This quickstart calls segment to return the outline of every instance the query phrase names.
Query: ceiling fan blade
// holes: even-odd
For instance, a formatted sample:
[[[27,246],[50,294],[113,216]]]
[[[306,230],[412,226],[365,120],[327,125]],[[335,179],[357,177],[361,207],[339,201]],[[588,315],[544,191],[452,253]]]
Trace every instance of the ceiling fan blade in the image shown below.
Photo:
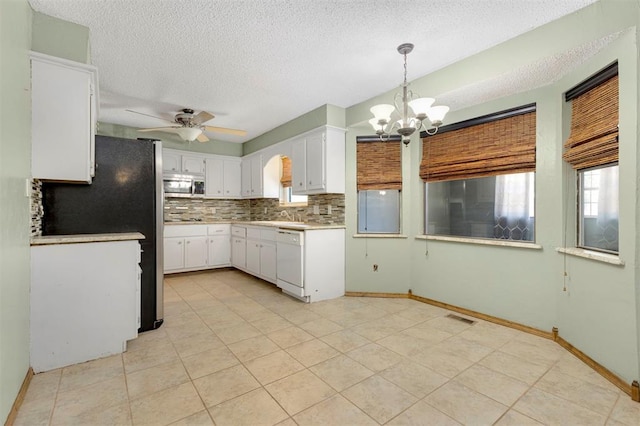
[[[199,125],[212,119],[216,116],[210,113],[205,111],[202,111],[199,113],[191,120],[193,124],[198,125]]]
[[[170,132],[174,132],[182,126],[172,126],[170,127],[150,128],[138,129],[139,132],[148,132],[159,131]]]
[[[172,123],[175,122],[161,117],[154,116],[149,114],[143,113],[137,111],[126,109],[125,111],[131,112],[137,114],[146,116],[162,120],[168,122]]]
[[[208,142],[210,139],[203,133],[201,133],[197,138],[198,141],[201,142]]]
[[[245,136],[247,132],[244,130],[233,129],[220,127],[210,126],[204,126],[204,129],[208,131],[228,134],[240,136]]]

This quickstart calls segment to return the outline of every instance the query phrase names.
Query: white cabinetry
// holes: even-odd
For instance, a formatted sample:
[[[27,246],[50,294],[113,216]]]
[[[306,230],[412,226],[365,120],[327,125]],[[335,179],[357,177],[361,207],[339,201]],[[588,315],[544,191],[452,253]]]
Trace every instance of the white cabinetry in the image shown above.
[[[245,270],[246,266],[246,227],[236,226],[231,226],[231,262],[234,267]]]
[[[120,353],[126,350],[126,342],[137,337],[139,309],[139,274],[140,246],[137,240],[96,242],[68,244],[35,245],[31,247],[30,334],[30,364],[36,373],[79,363]]]
[[[294,194],[345,193],[345,140],[344,131],[330,127],[326,127],[307,133],[292,141],[292,190]]]
[[[208,254],[208,267],[217,267],[228,266],[230,263],[230,225],[224,224],[218,225],[208,225],[207,230],[209,243]]]
[[[205,174],[205,156],[186,151],[173,150],[169,149],[163,149],[163,171],[169,173]]]
[[[208,157],[205,160],[206,176],[205,174],[206,188],[205,196],[212,198],[239,198],[241,194],[241,160],[238,158]]]
[[[182,168],[182,159],[180,154],[176,152],[170,151],[166,149],[163,149],[163,171],[171,173],[179,173]]]
[[[95,171],[95,125],[97,118],[97,71],[95,67],[42,54],[31,51],[32,140],[32,177],[45,180],[81,182],[90,183]]]
[[[207,269],[229,265],[229,224],[217,224],[215,225],[173,225],[165,226],[164,235],[164,273],[172,273]]]
[[[182,173],[199,174],[205,174],[205,164],[204,157],[195,155],[182,155]]]
[[[242,196],[246,198],[257,198],[262,197],[263,188],[262,190],[263,168],[261,155],[253,155],[255,156],[247,157],[242,159],[241,184],[242,192]]]
[[[260,277],[268,281],[275,283],[277,278],[276,275],[276,243],[277,229],[268,227],[248,227],[246,237],[246,266],[247,272]]]

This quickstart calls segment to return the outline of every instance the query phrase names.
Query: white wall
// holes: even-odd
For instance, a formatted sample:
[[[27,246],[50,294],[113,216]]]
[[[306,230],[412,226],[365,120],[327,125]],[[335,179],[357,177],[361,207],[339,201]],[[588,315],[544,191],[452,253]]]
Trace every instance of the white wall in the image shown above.
[[[28,53],[31,43],[31,9],[26,0],[5,0],[0,3],[0,61],[2,68],[0,75],[0,190],[0,422],[5,422],[29,367],[29,295],[30,273],[29,246],[30,225],[29,200],[25,195],[25,184],[30,175],[30,129],[31,125],[30,100],[30,67]]]

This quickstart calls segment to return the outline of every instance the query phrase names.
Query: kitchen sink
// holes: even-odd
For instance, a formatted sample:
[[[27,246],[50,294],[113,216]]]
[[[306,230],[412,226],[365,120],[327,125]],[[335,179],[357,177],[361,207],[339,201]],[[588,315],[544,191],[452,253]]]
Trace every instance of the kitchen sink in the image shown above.
[[[283,221],[253,221],[252,223],[257,225],[264,224],[262,225],[281,226],[286,227],[291,226],[300,227],[304,227],[309,226],[303,222]]]

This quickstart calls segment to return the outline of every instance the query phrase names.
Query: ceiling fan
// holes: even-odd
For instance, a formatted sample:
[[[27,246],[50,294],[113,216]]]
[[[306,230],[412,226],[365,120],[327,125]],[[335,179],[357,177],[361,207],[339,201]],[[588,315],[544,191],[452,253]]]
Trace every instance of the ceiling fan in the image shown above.
[[[163,118],[127,109],[127,111],[163,120],[174,124],[173,126],[139,129],[138,132],[148,132],[159,131],[164,132],[177,133],[183,140],[191,142],[197,139],[200,142],[206,142],[210,140],[202,131],[208,131],[234,135],[241,136],[246,136],[246,131],[242,130],[211,126],[205,126],[204,123],[216,117],[207,111],[202,111],[195,115],[193,109],[185,108],[181,110],[182,111],[174,116],[174,123]]]

